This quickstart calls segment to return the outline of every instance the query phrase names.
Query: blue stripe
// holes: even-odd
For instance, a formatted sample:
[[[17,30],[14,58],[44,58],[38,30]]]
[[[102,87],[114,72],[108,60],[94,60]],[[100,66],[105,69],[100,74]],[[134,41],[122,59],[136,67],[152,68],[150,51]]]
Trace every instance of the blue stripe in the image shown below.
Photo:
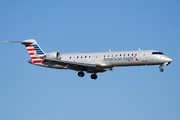
[[[41,49],[37,48],[34,49],[37,51],[41,51]]]
[[[43,52],[41,51],[35,51],[38,52]]]
[[[36,52],[39,53],[44,53],[42,52]]]
[[[33,45],[34,49],[36,50],[37,54],[44,54],[41,49],[40,49],[38,45]]]
[[[42,52],[36,52],[39,53],[44,53]]]
[[[36,53],[39,54],[45,54],[43,53]]]

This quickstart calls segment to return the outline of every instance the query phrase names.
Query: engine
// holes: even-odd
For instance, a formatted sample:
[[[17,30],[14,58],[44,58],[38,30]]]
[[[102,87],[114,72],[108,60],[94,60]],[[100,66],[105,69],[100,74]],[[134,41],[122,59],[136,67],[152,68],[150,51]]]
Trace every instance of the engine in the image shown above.
[[[44,56],[42,57],[44,58],[55,59],[59,60],[60,58],[60,53],[58,52],[52,52],[48,53]]]

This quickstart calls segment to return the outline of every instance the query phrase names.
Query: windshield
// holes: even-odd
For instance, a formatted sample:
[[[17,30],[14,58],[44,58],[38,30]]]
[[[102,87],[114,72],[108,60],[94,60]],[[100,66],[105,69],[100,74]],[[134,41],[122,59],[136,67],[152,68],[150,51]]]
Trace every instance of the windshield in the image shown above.
[[[161,52],[152,52],[152,55],[156,54],[163,55],[165,54]]]

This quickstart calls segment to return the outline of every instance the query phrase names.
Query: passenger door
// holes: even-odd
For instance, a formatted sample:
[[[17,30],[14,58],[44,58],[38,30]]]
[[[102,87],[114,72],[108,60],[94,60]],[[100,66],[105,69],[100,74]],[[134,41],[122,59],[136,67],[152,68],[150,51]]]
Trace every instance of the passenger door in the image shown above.
[[[142,56],[142,62],[147,62],[147,53],[143,53]]]

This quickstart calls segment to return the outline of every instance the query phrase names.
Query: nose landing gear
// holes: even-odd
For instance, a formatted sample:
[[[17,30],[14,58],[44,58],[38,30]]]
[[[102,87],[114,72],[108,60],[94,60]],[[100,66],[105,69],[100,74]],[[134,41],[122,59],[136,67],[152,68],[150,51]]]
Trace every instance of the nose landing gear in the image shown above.
[[[164,70],[162,67],[165,65],[163,64],[162,64],[158,67],[160,68],[160,72],[163,72]]]
[[[165,70],[162,68],[160,68],[160,72],[163,72]]]

